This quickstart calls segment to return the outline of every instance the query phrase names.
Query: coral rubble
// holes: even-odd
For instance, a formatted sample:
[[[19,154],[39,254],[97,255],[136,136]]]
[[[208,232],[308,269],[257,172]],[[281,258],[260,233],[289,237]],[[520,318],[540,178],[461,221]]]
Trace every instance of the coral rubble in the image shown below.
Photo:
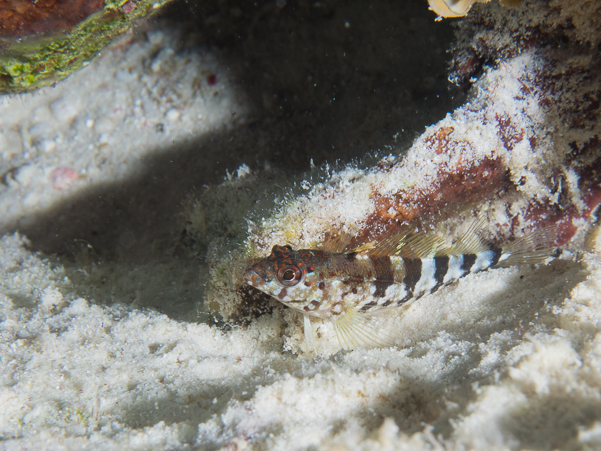
[[[475,214],[488,218],[492,235],[508,239],[540,226],[555,224],[558,230],[558,245],[565,245],[585,222],[601,199],[601,124],[599,120],[601,89],[600,58],[595,45],[599,40],[599,29],[593,14],[586,21],[573,3],[560,4],[556,2],[530,1],[511,11],[492,4],[476,11],[457,30],[458,39],[451,77],[459,82],[471,85],[471,100],[425,131],[405,154],[384,158],[376,166],[366,169],[351,167],[333,173],[326,181],[314,184],[308,193],[300,195],[252,228],[244,252],[248,257],[267,254],[274,244],[287,244],[295,248],[318,248],[328,236],[351,233],[354,237],[353,244],[359,245],[386,237],[405,224],[417,221],[427,227],[441,227],[447,232]],[[236,310],[235,305],[244,304],[247,292],[235,283],[220,284],[221,289],[210,290],[209,301],[220,306],[227,318]],[[583,6],[590,11],[599,11],[601,2],[589,1]],[[488,61],[487,67],[477,81],[475,67],[483,68],[483,61]],[[210,285],[214,287],[223,282],[215,271]],[[565,31],[563,24],[578,23],[578,27]],[[462,60],[469,51],[472,55],[469,63]]]

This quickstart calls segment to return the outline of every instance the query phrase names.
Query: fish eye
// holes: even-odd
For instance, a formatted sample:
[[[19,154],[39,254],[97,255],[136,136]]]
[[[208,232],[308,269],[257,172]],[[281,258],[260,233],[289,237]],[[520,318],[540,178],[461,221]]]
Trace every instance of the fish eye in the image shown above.
[[[296,285],[301,281],[302,277],[302,272],[297,266],[293,265],[288,265],[279,269],[278,274],[278,280],[282,285],[287,286],[292,286]]]

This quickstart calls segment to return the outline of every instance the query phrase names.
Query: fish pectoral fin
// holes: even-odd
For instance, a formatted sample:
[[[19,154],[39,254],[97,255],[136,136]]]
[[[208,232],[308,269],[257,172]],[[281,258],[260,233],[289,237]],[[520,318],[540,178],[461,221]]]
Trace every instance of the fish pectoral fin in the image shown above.
[[[305,348],[305,352],[309,354],[314,353],[316,354],[315,336],[309,315],[303,315],[304,325],[304,334]]]
[[[359,347],[367,348],[388,347],[396,345],[400,335],[396,318],[389,313],[379,313],[375,314],[361,313],[354,309],[352,309],[333,322],[334,327],[340,346],[344,349],[350,350]]]

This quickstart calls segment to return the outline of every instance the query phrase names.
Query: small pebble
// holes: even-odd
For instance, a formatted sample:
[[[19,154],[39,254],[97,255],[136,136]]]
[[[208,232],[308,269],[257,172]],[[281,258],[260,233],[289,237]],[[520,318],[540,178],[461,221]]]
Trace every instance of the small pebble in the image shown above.
[[[102,171],[96,166],[94,164],[90,164],[87,169],[86,171],[87,179],[93,181],[100,178],[101,174],[102,176]]]
[[[165,62],[169,60],[173,55],[175,53],[173,49],[169,48],[165,48],[158,53],[153,60],[150,67],[153,72],[159,72],[161,69],[161,65]]]
[[[42,122],[38,122],[31,126],[28,130],[29,135],[33,137],[37,137],[41,135],[46,134],[47,135],[51,133],[53,129],[49,123],[48,122],[40,121]]]
[[[50,117],[50,112],[47,105],[43,105],[45,106],[40,106],[34,109],[34,110],[30,117],[31,118],[36,122],[44,120],[48,120]]]
[[[177,121],[180,117],[180,113],[177,109],[173,108],[171,109],[169,109],[165,114],[165,118],[170,121]]]
[[[33,165],[27,165],[20,167],[14,178],[22,186],[28,186],[31,182],[33,178],[37,168]]]
[[[20,133],[14,130],[4,130],[0,132],[0,148],[2,151],[2,158],[8,159],[14,155],[18,154],[23,152],[23,141]]]
[[[32,193],[27,194],[23,199],[22,205],[28,207],[32,207],[38,204],[40,199],[40,195],[39,194],[35,192],[30,192]]]
[[[121,70],[115,71],[114,79],[121,83],[126,83],[134,79],[136,75],[135,73],[131,73],[127,70]]]
[[[73,118],[77,115],[78,111],[76,107],[71,103],[60,99],[53,102],[49,105],[50,109],[55,117],[59,120],[63,121],[67,121]]]
[[[147,34],[147,38],[150,43],[150,44],[155,45],[159,44],[163,41],[164,37],[164,33],[162,31],[158,30],[156,31],[148,32]]]
[[[51,288],[47,288],[42,291],[42,295],[40,298],[40,305],[44,311],[48,312],[52,311],[56,312],[59,311],[62,306],[65,305],[65,301],[62,295],[59,290]]]
[[[115,127],[113,121],[109,118],[107,117],[103,117],[96,121],[94,125],[94,129],[98,134],[109,133],[113,131]]]
[[[95,121],[92,119],[86,119],[85,124],[87,128],[91,128],[94,127]]]
[[[54,151],[56,147],[56,143],[54,140],[48,139],[42,139],[37,145],[38,149],[42,151],[43,152],[48,153]]]
[[[54,189],[62,190],[68,187],[75,181],[79,179],[79,175],[76,171],[71,168],[65,167],[58,167],[53,170],[51,174],[52,182]]]

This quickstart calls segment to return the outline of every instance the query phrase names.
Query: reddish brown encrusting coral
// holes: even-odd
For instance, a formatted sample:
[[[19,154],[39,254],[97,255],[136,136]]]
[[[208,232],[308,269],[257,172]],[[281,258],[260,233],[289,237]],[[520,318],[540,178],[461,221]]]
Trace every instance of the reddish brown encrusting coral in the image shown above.
[[[517,143],[521,142],[524,138],[525,133],[524,129],[519,128],[515,125],[507,114],[496,114],[495,117],[498,125],[499,135],[504,144],[505,148],[510,151],[514,148]]]
[[[588,218],[590,214],[601,202],[601,143],[597,142],[595,147],[595,151],[598,157],[588,165],[585,166],[576,171],[579,175],[580,179],[579,187],[582,194],[582,199],[586,207],[583,213],[583,218]]]
[[[601,147],[601,140],[598,135],[595,135],[585,142],[580,145],[575,141],[571,141],[569,145],[572,151],[568,156],[566,160],[566,164],[569,165],[576,160],[584,155],[598,153]]]
[[[449,148],[449,135],[453,134],[454,128],[452,127],[441,127],[437,132],[426,139],[426,143],[431,147],[435,149],[436,154],[440,154],[447,151]]]
[[[466,48],[456,52],[452,61],[450,81],[459,86],[468,87],[471,79],[478,76],[482,71],[485,61],[483,57],[470,48]]]
[[[375,211],[366,220],[360,234],[357,238],[358,242],[366,242],[394,232],[396,228],[417,218],[425,219],[443,214],[455,205],[469,203],[479,199],[498,195],[510,187],[507,169],[503,164],[502,160],[486,158],[476,164],[468,160],[463,160],[451,170],[440,170],[438,182],[432,184],[431,190],[425,191],[417,191],[410,189],[404,189],[390,195],[383,195],[374,190],[371,196],[375,205]],[[448,132],[447,128],[442,133],[445,137]]]
[[[33,34],[57,31],[67,31],[92,14],[101,10],[104,4],[104,0],[70,0],[66,1],[56,0],[39,0],[35,1],[21,0],[0,0],[0,37],[21,37]]]
[[[135,10],[137,7],[135,3],[132,1],[130,0],[125,3],[121,7],[124,13],[129,13]]]
[[[508,239],[540,226],[556,224],[559,231],[558,244],[566,244],[598,202],[600,176],[593,156],[599,153],[599,138],[589,120],[577,132],[569,126],[578,117],[596,117],[599,111],[590,109],[591,102],[580,100],[592,98],[599,89],[599,84],[585,58],[573,58],[570,50],[523,53],[492,71],[479,87],[481,96],[428,130],[407,153],[397,159],[385,158],[376,167],[359,175],[351,171],[339,175],[340,179],[310,195],[300,210],[290,210],[290,215],[315,218],[315,223],[305,221],[289,229],[297,232],[275,236],[260,245],[267,248],[283,238],[292,243],[317,237],[319,232],[337,234],[337,228],[350,227],[355,235],[351,244],[356,245],[372,242],[392,234],[402,226],[414,222],[431,226],[456,214],[471,215],[470,210],[491,209],[497,212],[490,218],[497,233]]]

